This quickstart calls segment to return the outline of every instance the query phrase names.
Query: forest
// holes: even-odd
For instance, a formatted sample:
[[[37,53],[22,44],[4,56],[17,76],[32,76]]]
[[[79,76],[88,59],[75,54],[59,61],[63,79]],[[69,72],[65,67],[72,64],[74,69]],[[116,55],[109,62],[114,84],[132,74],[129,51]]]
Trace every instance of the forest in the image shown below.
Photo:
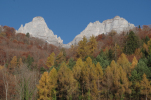
[[[151,26],[147,25],[143,25],[142,27],[136,27],[133,29],[126,32],[117,33],[117,32],[113,30],[107,34],[102,33],[96,37],[92,35],[89,40],[85,37],[76,45],[72,45],[69,49],[55,46],[37,38],[31,37],[29,32],[25,34],[21,33],[16,34],[16,32],[14,28],[7,26],[1,26],[0,29],[0,100],[150,100],[151,98]]]

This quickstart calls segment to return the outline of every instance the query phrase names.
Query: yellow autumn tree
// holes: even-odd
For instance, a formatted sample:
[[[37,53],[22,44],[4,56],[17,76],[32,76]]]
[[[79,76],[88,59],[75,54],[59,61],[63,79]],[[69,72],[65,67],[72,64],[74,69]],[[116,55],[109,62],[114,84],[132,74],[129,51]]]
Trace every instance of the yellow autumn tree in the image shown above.
[[[38,100],[50,100],[51,99],[50,94],[49,90],[50,92],[49,88],[49,81],[48,72],[44,72],[40,80],[39,79],[39,84],[37,85],[38,93],[39,97]]]
[[[55,60],[55,66],[58,66],[61,62],[65,61],[65,55],[64,57],[62,50],[57,56]]]
[[[113,84],[114,88],[113,86],[111,91],[113,91],[111,92],[115,94],[115,98],[120,98],[119,93],[120,87],[121,89],[121,85],[120,72],[119,67],[117,65],[114,60],[113,60],[110,65],[111,69],[111,70],[113,73]]]
[[[17,67],[17,58],[18,57],[14,56],[11,61],[10,63],[9,70],[11,73],[15,70],[13,69]]]
[[[18,57],[14,56],[11,61],[11,63],[10,61],[11,67],[16,67],[17,65],[17,58]]]
[[[73,95],[77,90],[76,80],[74,79],[72,71],[68,68],[65,62],[63,62],[60,67],[60,68],[58,72],[58,91],[59,93],[58,94],[60,99],[63,98],[65,98],[69,100],[70,98],[72,100],[72,97]]]
[[[20,58],[18,64],[19,68],[20,67],[23,65],[22,58]]]
[[[91,68],[90,66],[90,80],[89,78],[90,84],[90,89],[91,97],[93,100],[97,100],[97,97],[99,93],[98,89],[97,84],[96,84],[98,80],[96,79],[98,79],[96,67],[93,63]]]
[[[146,77],[146,74],[143,74],[143,78],[141,82],[141,94],[145,95],[146,99],[147,100],[147,97],[148,99],[150,92],[151,94],[151,86],[149,81]]]
[[[80,76],[81,82],[81,87],[82,97],[88,99],[90,97],[91,93],[90,94],[91,90],[90,92],[91,86],[90,78],[94,76],[89,76],[92,75],[92,72],[90,71],[91,69],[94,65],[92,64],[92,60],[89,56],[84,63],[84,65],[81,70],[81,78]]]
[[[101,86],[100,85],[103,78],[103,70],[99,62],[96,64],[96,66],[95,71],[96,69],[96,74],[97,80],[96,78],[97,88],[98,94],[97,95],[97,99],[100,100],[101,92]]]
[[[0,69],[1,71],[4,67],[5,66],[1,66],[0,64]]]
[[[110,93],[113,83],[113,74],[110,66],[107,66],[106,70],[105,68],[105,73],[103,83],[105,87],[104,91],[103,91],[108,99],[110,97]]]
[[[134,57],[132,61],[131,68],[132,69],[136,68],[134,67],[137,66],[138,61],[137,60],[135,56]]]
[[[73,74],[75,79],[78,80],[80,79],[81,75],[81,70],[84,65],[84,64],[81,58],[79,58],[76,62],[75,66],[73,68]]]
[[[151,52],[151,39],[147,42],[148,49],[149,55]]]
[[[83,58],[88,55],[90,54],[89,48],[87,44],[87,39],[84,35],[83,40],[79,41],[78,44],[77,53],[77,57]]]
[[[120,57],[119,57],[117,62],[118,66],[121,66],[125,72],[129,75],[130,75],[131,70],[129,61],[128,60],[125,54],[123,52]]]
[[[55,97],[55,100],[56,100],[56,92],[57,83],[58,75],[56,70],[53,66],[53,68],[50,72],[48,76],[49,80],[48,82],[48,86],[50,98],[51,100],[53,96],[54,99]]]
[[[47,61],[46,64],[48,68],[49,66],[49,68],[54,65],[55,55],[54,51],[53,54],[52,52],[48,58],[47,57]]]
[[[131,90],[130,87],[132,83],[130,82],[129,81],[127,75],[127,74],[124,69],[120,66],[119,68],[120,70],[120,77],[121,85],[121,89],[119,90],[120,98],[123,99],[124,97],[125,92],[126,93],[130,95],[131,94]]]
[[[90,53],[91,56],[97,48],[97,42],[94,36],[95,35],[92,35],[89,40],[88,44]]]

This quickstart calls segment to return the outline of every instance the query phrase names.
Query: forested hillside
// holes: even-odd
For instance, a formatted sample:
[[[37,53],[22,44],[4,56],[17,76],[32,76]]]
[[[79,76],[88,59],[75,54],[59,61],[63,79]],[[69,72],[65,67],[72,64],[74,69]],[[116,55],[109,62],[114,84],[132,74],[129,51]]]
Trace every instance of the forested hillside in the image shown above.
[[[84,36],[83,40],[79,41],[78,45],[73,45],[68,49],[60,47],[57,47],[37,38],[31,37],[29,32],[25,34],[21,33],[16,34],[15,29],[7,26],[0,27],[0,100],[142,100],[151,99],[151,33],[151,26],[144,25],[141,29],[140,27],[118,34],[113,30],[107,34],[101,34],[96,37],[92,36],[88,39]]]

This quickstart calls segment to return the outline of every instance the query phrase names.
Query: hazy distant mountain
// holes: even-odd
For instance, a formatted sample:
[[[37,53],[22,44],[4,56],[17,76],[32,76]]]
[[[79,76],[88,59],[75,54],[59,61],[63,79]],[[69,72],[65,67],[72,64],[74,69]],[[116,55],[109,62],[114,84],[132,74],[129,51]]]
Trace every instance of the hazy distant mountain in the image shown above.
[[[93,23],[90,22],[84,30],[74,38],[71,42],[67,44],[63,44],[63,39],[62,41],[60,37],[57,37],[57,35],[54,35],[53,31],[48,28],[46,22],[45,24],[45,20],[41,17],[36,17],[30,22],[25,24],[25,26],[21,25],[22,26],[18,29],[17,33],[30,33],[31,36],[36,37],[37,37],[46,41],[51,44],[58,46],[62,46],[63,47],[68,48],[72,45],[77,45],[80,40],[82,40],[83,36],[86,36],[88,38],[93,35],[96,36],[103,33],[105,34],[113,30],[114,30],[118,33],[122,32],[123,31],[127,31],[135,27],[134,24],[131,24],[126,20],[125,19],[118,16],[116,16],[112,19],[109,19],[104,21],[101,23],[98,21],[97,21]]]
[[[45,20],[41,17],[34,17],[32,21],[28,23],[25,24],[25,26],[21,25],[22,26],[18,29],[17,33],[26,33],[24,34],[29,33],[31,36],[36,37],[42,39],[46,41],[51,44],[58,46],[63,44],[63,39],[62,41],[60,37],[57,37],[57,35],[54,35],[53,31],[48,28],[46,22],[45,24]]]
[[[112,19],[109,19],[104,21],[101,23],[98,21],[97,21],[93,23],[90,22],[85,29],[86,30],[84,30],[78,35],[73,39],[74,40],[67,44],[62,45],[67,48],[68,48],[72,45],[74,45],[78,44],[79,41],[82,40],[83,36],[86,36],[88,38],[93,35],[95,36],[99,36],[98,35],[103,33],[105,34],[112,31],[113,30],[114,30],[118,33],[120,33],[120,32],[129,30],[135,27],[134,24],[127,23],[129,22],[123,18],[119,17],[120,16],[116,16]]]

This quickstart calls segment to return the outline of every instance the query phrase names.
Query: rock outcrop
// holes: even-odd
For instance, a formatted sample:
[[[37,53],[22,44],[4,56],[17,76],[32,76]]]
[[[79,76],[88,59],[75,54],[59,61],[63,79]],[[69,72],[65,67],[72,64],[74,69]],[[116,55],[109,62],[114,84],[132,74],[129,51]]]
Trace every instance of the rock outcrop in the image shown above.
[[[103,33],[106,34],[114,30],[118,33],[122,32],[123,31],[127,31],[135,27],[134,24],[131,24],[126,20],[125,19],[118,16],[116,16],[112,19],[109,19],[104,21],[101,23],[98,21],[97,21],[93,23],[90,22],[84,30],[78,35],[69,43],[67,44],[63,44],[63,40],[61,40],[61,38],[56,35],[54,35],[53,31],[48,28],[46,22],[45,24],[45,20],[41,17],[36,17],[30,22],[25,24],[25,26],[21,25],[21,26],[17,32],[18,33],[31,33],[29,34],[33,37],[36,37],[44,40],[51,44],[58,46],[61,46],[65,48],[69,48],[72,45],[77,45],[80,40],[82,40],[83,36],[86,36],[89,40],[89,37],[93,35],[96,36]]]
[[[93,35],[96,36],[103,33],[106,34],[112,31],[113,30],[114,30],[118,33],[122,32],[123,31],[127,31],[135,27],[134,24],[127,23],[129,22],[123,18],[119,17],[120,16],[116,16],[112,19],[109,19],[104,21],[101,23],[98,21],[97,21],[93,23],[90,22],[85,29],[86,30],[84,30],[78,35],[69,43],[68,44],[64,44],[63,47],[68,48],[72,45],[74,45],[78,44],[79,41],[82,40],[83,36],[86,36],[88,38]]]
[[[41,17],[34,17],[32,21],[28,23],[25,24],[25,26],[21,25],[22,26],[18,29],[17,33],[26,33],[24,34],[29,33],[30,35],[30,36],[39,38],[44,40],[51,44],[58,46],[62,45],[63,43],[63,39],[62,41],[60,37],[57,37],[57,35],[54,35],[53,31],[48,28],[46,22],[45,24],[45,20]]]

